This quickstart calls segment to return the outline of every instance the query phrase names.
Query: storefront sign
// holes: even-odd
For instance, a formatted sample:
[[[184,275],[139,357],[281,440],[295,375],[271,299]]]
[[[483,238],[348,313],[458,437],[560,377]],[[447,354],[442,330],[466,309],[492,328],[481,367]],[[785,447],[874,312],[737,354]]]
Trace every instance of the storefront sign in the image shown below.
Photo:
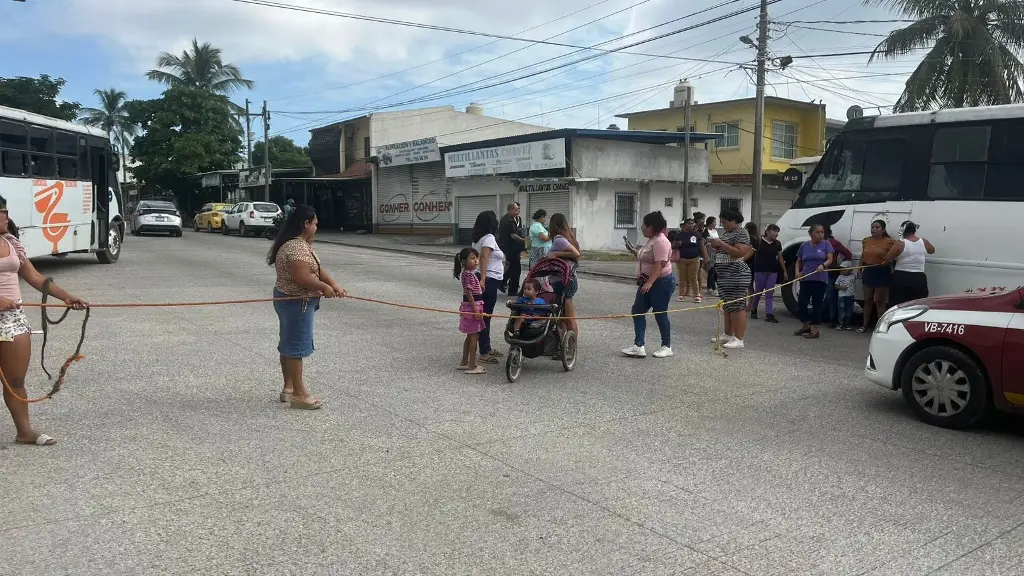
[[[202,187],[206,188],[211,187],[217,187],[221,185],[221,173],[214,173],[212,174],[207,174],[203,175],[202,180]]]
[[[525,172],[564,168],[566,164],[565,151],[565,140],[560,138],[512,145],[445,153],[445,171],[447,177],[458,177]]]
[[[555,181],[553,182],[527,183],[523,183],[518,186],[518,192],[522,193],[545,192],[567,192],[571,190],[572,182],[568,181]]]
[[[382,168],[439,161],[441,160],[436,137],[422,139],[374,147],[373,154],[377,156]]]
[[[254,168],[243,169],[239,170],[239,188],[263,186],[266,184],[266,175],[267,173],[264,167],[252,167]]]
[[[413,222],[424,223],[438,221],[449,222],[453,204],[448,194],[444,192],[429,192],[421,195],[414,194],[411,202],[406,194],[398,194],[378,204],[379,222],[385,224],[406,223]]]

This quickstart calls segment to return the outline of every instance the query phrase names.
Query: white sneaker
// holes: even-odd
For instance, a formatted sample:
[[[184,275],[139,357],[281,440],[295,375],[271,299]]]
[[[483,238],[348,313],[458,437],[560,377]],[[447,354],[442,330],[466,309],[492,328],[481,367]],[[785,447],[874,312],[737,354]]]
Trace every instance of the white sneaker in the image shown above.
[[[652,355],[653,357],[658,358],[665,358],[672,357],[674,354],[671,347],[662,346],[656,351]]]
[[[723,334],[720,341],[724,344],[729,342],[735,339],[734,335]],[[719,343],[719,339],[716,337],[712,337],[710,340],[711,343]]]
[[[641,358],[645,358],[647,354],[644,346],[638,346],[634,345],[629,347],[622,350],[622,354],[631,357]]]
[[[723,345],[723,348],[732,349],[740,349],[744,348],[744,341],[739,339],[734,338]]]

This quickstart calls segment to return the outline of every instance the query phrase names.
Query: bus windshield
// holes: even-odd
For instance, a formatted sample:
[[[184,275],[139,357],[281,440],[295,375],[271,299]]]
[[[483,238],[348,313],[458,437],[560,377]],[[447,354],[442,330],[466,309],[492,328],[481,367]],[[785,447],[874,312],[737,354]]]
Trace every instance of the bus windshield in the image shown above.
[[[795,207],[811,207],[876,202],[899,199],[904,165],[904,153],[907,143],[901,138],[868,138],[863,134],[845,134],[834,139],[804,186]]]

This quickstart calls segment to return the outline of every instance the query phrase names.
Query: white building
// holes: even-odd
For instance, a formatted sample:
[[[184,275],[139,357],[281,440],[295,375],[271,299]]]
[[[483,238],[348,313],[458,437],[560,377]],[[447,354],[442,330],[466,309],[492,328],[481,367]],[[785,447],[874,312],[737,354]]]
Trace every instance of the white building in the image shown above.
[[[685,150],[680,145],[686,134],[675,132],[563,129],[534,134],[440,147],[456,214],[452,232],[457,244],[468,243],[471,229],[480,211],[493,210],[500,216],[512,201],[520,203],[524,220],[528,221],[537,209],[543,208],[548,214],[561,213],[567,217],[582,248],[590,250],[622,250],[624,236],[635,242],[640,238],[641,218],[648,212],[661,210],[671,225],[677,225],[684,215],[683,179]],[[691,147],[689,157],[690,182],[698,184],[709,182],[708,155],[705,149]],[[698,144],[717,138],[717,134],[691,133],[691,142]]]
[[[317,210],[331,215],[331,224],[347,230],[368,229],[383,233],[424,234],[446,235],[450,233],[452,221],[452,201],[438,147],[480,140],[545,131],[544,127],[484,116],[482,107],[472,103],[463,113],[450,106],[373,113],[312,130],[310,148],[316,186],[323,191]]]

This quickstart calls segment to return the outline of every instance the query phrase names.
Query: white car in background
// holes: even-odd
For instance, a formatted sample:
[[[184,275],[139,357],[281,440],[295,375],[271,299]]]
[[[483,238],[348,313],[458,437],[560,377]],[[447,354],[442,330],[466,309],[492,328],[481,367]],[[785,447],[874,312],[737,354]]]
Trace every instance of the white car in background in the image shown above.
[[[223,216],[221,230],[222,234],[227,235],[233,232],[238,232],[240,236],[254,235],[258,236],[264,231],[272,227],[274,218],[282,214],[281,208],[276,203],[262,202],[241,202],[231,207]]]
[[[182,225],[181,214],[173,202],[144,200],[139,202],[129,222],[131,234],[136,236],[148,233],[163,233],[178,237],[182,236]]]

